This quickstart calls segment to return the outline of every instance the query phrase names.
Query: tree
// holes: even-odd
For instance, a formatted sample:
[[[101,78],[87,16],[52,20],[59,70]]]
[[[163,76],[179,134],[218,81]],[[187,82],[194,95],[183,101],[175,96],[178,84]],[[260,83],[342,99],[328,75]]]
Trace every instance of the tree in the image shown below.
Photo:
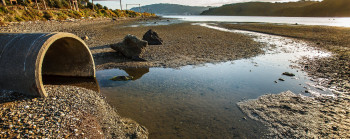
[[[103,6],[100,4],[96,4],[96,7],[99,9],[103,9]]]
[[[6,6],[6,4],[5,0],[2,0],[3,5]]]

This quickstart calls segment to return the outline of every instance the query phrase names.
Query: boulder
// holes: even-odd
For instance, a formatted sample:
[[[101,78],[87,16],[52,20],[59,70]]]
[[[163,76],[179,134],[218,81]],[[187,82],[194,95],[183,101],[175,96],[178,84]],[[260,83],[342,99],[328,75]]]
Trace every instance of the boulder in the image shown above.
[[[116,44],[111,44],[110,47],[118,52],[119,52],[126,57],[129,58],[140,61],[145,61],[145,60],[140,58],[140,57],[143,52],[145,47],[147,47],[147,41],[144,41],[139,39],[135,36],[128,34],[124,39],[123,41]]]
[[[163,44],[163,40],[158,36],[158,34],[151,29],[149,30],[144,34],[143,39],[143,40],[147,41],[149,45],[161,45]]]

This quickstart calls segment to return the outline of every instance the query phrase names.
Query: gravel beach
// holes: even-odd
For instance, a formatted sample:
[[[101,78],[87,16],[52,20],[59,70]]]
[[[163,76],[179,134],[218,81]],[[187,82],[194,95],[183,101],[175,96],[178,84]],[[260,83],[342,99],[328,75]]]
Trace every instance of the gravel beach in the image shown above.
[[[31,98],[13,92],[1,93],[0,112],[1,117],[0,122],[0,138],[131,138],[135,137],[140,138],[148,138],[148,133],[146,128],[129,119],[122,118],[117,114],[116,110],[109,105],[107,103],[99,93],[86,89],[72,86],[46,85],[45,88],[49,96],[45,98]],[[9,102],[3,102],[6,100],[12,100]]]
[[[84,38],[93,55],[97,70],[127,67],[167,67],[176,68],[186,65],[198,65],[208,63],[214,63],[252,57],[264,53],[261,49],[264,45],[256,42],[248,36],[233,33],[217,31],[210,29],[185,23],[162,26],[151,26],[125,27],[137,21],[146,21],[155,22],[167,19],[149,18],[138,18],[114,20],[104,18],[100,19],[93,19],[69,21],[40,21],[20,23],[13,23],[5,27],[0,28],[0,32],[69,32]],[[72,138],[135,138],[148,138],[148,133],[146,128],[129,119],[121,118],[113,108],[107,104],[101,95],[96,92],[78,87],[66,86],[56,86],[49,85],[45,86],[50,97],[44,98],[28,98],[19,94],[10,92],[1,92],[0,128],[1,138],[16,137],[21,138],[25,137]],[[328,88],[336,88],[337,92],[334,97],[324,96],[302,96],[289,92],[265,95],[254,100],[250,100],[238,103],[238,107],[251,118],[265,123],[271,132],[271,137],[280,138],[349,138],[349,122],[350,117],[349,110],[349,92],[350,88],[348,67],[349,63],[347,43],[330,43],[326,40],[318,39],[308,39],[292,36],[287,36],[313,42],[316,46],[329,50],[339,55],[330,58],[314,59],[304,59],[300,61],[300,68],[316,80],[323,78],[328,79],[322,85]],[[140,38],[150,29],[155,30],[164,41],[164,45],[149,45],[141,56],[146,62],[133,61],[120,55],[110,48],[109,45],[122,41],[127,34],[131,34]],[[240,27],[246,30],[264,32],[264,30]],[[233,25],[222,25],[227,28],[240,28]],[[275,34],[285,36],[284,34],[279,34],[275,30]],[[341,49],[334,50],[333,46]],[[272,34],[271,30],[265,32]],[[46,126],[51,128],[40,128]]]
[[[260,49],[262,45],[254,41],[249,37],[244,35],[218,31],[190,24],[190,23],[175,24],[166,26],[153,26],[125,27],[136,21],[148,21],[151,23],[163,20],[167,21],[167,19],[150,18],[137,18],[133,19],[121,19],[116,21],[109,19],[80,20],[72,22],[60,22],[56,21],[50,22],[42,22],[44,21],[34,22],[13,24],[6,28],[1,29],[2,32],[69,32],[75,34],[80,37],[88,37],[85,41],[89,47],[94,57],[97,70],[120,67],[170,67],[175,68],[186,65],[193,65],[220,62],[234,60],[242,58],[247,58],[264,52]],[[117,53],[108,46],[119,42],[128,34],[134,35],[141,39],[142,37],[149,29],[155,30],[164,41],[164,45],[149,45],[141,57],[148,62],[142,62],[132,61]]]
[[[37,21],[21,23],[13,23],[1,28],[1,32],[69,32],[85,38],[84,40],[89,47],[94,57],[97,70],[120,67],[171,67],[175,68],[186,65],[193,65],[226,61],[254,56],[264,52],[259,48],[263,45],[253,41],[250,37],[238,34],[216,31],[187,23],[164,26],[136,27],[124,27],[136,21],[144,21],[151,20],[156,22],[162,19],[153,18],[149,19],[139,18],[111,20],[112,19],[101,18],[103,19],[95,19],[68,21]],[[82,88],[63,85],[59,86],[47,85],[45,89],[50,96],[46,98],[29,98],[16,93],[6,92],[2,92],[1,112],[2,118],[0,122],[2,137],[19,137],[68,138],[81,138],[85,137],[90,138],[148,138],[148,132],[146,128],[129,119],[122,118],[117,114],[116,110],[110,107],[100,95],[93,91]],[[164,44],[159,46],[153,45],[149,45],[141,58],[148,60],[145,62],[139,62],[124,58],[109,47],[109,45],[119,42],[128,34],[132,34],[140,38],[149,29],[155,30],[160,36],[164,40]]]

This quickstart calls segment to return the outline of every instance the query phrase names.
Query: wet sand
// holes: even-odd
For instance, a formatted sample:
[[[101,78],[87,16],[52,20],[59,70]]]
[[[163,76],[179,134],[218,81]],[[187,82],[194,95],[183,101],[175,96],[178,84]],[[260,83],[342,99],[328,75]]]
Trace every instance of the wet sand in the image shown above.
[[[350,92],[350,65],[350,28],[342,27],[315,26],[291,25],[260,24],[253,24],[221,24],[220,26],[231,29],[237,29],[263,33],[294,38],[306,41],[314,47],[329,51],[333,53],[332,57],[309,59],[302,59],[299,61],[301,69],[307,71],[311,77],[318,78],[322,78],[327,79],[322,81],[322,85],[328,88],[336,88],[336,90],[343,92]]]
[[[244,113],[245,113],[251,118],[264,123],[268,126],[270,131],[269,138],[350,138],[350,120],[349,116],[350,106],[350,96],[342,97],[325,97],[327,96],[309,97],[295,94],[289,91],[278,94],[271,94],[262,96],[255,100],[250,100],[238,103],[238,105]]]
[[[238,29],[290,37],[306,41],[313,45],[313,47],[324,49],[333,53],[332,57],[314,58],[304,58],[298,60],[299,67],[302,71],[306,71],[311,78],[319,85],[333,90],[333,96],[317,95],[311,94],[309,97],[295,94],[297,92],[285,92],[278,94],[270,94],[259,97],[259,98],[238,103],[240,109],[251,118],[262,122],[266,124],[271,132],[270,137],[277,138],[350,138],[349,122],[350,118],[349,111],[350,83],[349,68],[350,62],[349,39],[349,35],[350,28],[315,26],[300,26],[265,24],[221,24],[221,26],[232,29]]]

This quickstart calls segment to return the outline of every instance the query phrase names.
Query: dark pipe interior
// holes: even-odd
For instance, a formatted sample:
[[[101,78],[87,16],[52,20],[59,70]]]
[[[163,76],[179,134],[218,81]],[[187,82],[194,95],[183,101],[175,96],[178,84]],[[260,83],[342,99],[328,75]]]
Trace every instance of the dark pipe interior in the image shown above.
[[[89,51],[87,51],[85,46],[79,41],[75,39],[71,38],[61,38],[53,43],[49,48],[46,53],[43,61],[42,68],[42,75],[46,75],[72,76],[87,77],[95,76],[93,74],[93,61],[89,58],[91,57]]]
[[[87,51],[85,46],[79,41],[75,39],[71,38],[62,38],[55,41],[48,49],[44,57],[42,65],[42,78],[44,85],[50,84],[53,85],[70,85],[84,87],[92,90],[99,91],[97,82],[94,76],[94,70],[93,72],[94,66],[89,51]]]

